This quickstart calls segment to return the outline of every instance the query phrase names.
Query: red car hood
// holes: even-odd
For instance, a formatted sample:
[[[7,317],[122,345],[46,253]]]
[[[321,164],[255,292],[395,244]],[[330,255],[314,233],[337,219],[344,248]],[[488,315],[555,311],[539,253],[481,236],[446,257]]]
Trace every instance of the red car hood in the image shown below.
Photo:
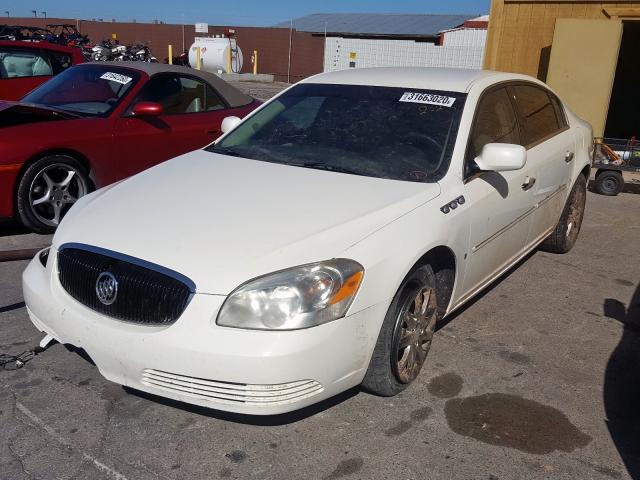
[[[81,118],[74,114],[48,106],[9,101],[0,101],[0,128],[17,126],[24,124],[49,121],[55,121]]]

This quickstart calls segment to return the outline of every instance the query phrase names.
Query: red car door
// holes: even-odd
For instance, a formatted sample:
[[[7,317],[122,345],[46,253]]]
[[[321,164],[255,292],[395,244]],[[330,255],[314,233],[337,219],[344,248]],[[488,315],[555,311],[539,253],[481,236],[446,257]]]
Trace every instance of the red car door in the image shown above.
[[[228,109],[213,88],[201,79],[174,73],[160,73],[151,78],[132,102],[122,117],[116,120],[113,147],[122,167],[123,176],[132,175],[159,163],[184,153],[204,147],[219,136],[221,123],[224,117],[247,112],[246,108]],[[162,114],[155,116],[133,116],[133,106],[140,102],[154,102],[162,105]]]

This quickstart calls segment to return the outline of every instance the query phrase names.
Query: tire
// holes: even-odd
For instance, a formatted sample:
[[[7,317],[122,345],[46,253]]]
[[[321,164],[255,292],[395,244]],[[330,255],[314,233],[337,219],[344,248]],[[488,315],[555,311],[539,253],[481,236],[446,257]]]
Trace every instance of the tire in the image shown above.
[[[19,180],[16,191],[16,208],[19,221],[27,228],[37,233],[45,234],[54,232],[60,221],[76,200],[93,189],[85,167],[76,159],[66,155],[50,155],[40,159],[29,165]]]
[[[562,214],[553,232],[541,245],[541,249],[554,253],[568,253],[573,247],[578,238],[584,215],[586,196],[586,179],[581,173],[577,179],[568,198]]]
[[[614,170],[599,170],[596,175],[594,185],[594,191],[602,195],[611,196],[615,196],[622,192],[624,185],[624,180],[620,171]]]
[[[415,380],[423,365],[431,345],[438,315],[436,287],[436,278],[431,266],[425,265],[416,269],[408,275],[396,294],[390,306],[383,322],[367,372],[361,386],[371,393],[382,396],[392,396],[399,393]],[[416,315],[416,310],[422,312],[422,315]],[[417,303],[421,300],[423,308]]]

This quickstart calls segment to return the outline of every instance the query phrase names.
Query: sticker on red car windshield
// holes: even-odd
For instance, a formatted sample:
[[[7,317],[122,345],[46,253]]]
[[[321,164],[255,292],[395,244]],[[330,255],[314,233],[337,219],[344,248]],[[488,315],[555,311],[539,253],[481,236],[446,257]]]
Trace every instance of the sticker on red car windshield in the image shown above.
[[[132,77],[112,72],[107,72],[100,76],[102,77],[99,78],[103,79],[116,82],[125,85],[132,81]]]
[[[407,102],[443,106],[450,107],[455,103],[455,98],[446,96],[428,93],[412,92],[404,92],[399,101],[402,102]]]

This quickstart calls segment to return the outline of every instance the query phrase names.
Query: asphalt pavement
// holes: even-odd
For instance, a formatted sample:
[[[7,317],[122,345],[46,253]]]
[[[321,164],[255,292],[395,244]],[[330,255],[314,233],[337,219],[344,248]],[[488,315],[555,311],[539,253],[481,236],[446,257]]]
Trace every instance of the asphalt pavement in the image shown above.
[[[640,332],[637,327],[640,296],[640,195],[624,193],[615,198],[588,194],[586,219],[576,247],[566,256],[535,252],[471,304],[440,327],[427,363],[415,384],[395,398],[379,398],[355,389],[302,412],[275,417],[247,417],[199,408],[132,391],[105,381],[83,353],[57,343],[17,371],[0,371],[0,479],[212,479],[216,478],[261,479],[617,479],[640,478]],[[0,353],[18,353],[38,343],[42,335],[28,322],[19,279],[27,261],[0,262]],[[29,248],[48,239],[3,227],[0,247]]]

